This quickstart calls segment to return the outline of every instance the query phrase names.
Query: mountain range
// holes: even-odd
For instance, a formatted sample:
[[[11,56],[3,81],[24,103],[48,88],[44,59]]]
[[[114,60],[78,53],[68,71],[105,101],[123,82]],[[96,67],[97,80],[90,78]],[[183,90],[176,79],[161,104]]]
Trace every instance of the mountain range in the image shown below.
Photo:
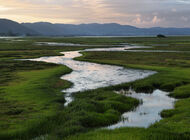
[[[34,30],[33,30],[22,25],[16,22],[6,19],[0,19],[0,35],[7,36],[7,35],[10,36],[25,35],[35,35],[40,34]]]
[[[17,23],[17,22],[6,19],[0,19],[0,35],[22,35],[43,36],[154,36],[158,34],[171,35],[190,35],[190,28],[164,28],[160,27],[146,28],[138,28],[133,26],[127,25],[122,25],[114,23],[100,24],[96,23],[88,24],[81,24],[77,25],[71,24],[54,24],[46,22],[26,23]]]

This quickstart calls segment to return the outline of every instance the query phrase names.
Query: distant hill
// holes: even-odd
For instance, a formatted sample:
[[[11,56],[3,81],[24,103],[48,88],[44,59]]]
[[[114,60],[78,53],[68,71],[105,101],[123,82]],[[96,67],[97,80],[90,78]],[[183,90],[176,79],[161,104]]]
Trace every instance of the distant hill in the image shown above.
[[[22,25],[16,22],[6,19],[0,19],[0,35],[7,35],[11,36],[18,35],[36,35],[40,33],[37,33],[37,32]]]
[[[54,24],[46,22],[38,22],[36,23],[23,23],[24,26],[33,30],[37,30],[40,34],[44,35],[55,36],[149,36],[151,35],[156,36],[157,34],[172,35],[190,35],[190,28],[163,28],[159,27],[149,28],[138,28],[133,26],[116,24],[117,23],[103,24],[99,24],[95,23],[91,24],[82,24],[78,25],[68,24]]]
[[[36,30],[43,35],[54,35],[54,36],[58,35],[73,36],[77,36],[81,35],[86,36],[101,36],[124,35],[136,35],[132,32],[137,30],[137,28],[132,26],[124,26],[117,24],[113,23],[109,24],[95,24],[97,23],[91,24],[82,24],[78,25],[68,24],[53,24],[45,22],[39,22],[37,23],[25,23],[21,24],[27,27],[33,30]]]
[[[163,28],[159,27],[149,28],[138,28],[133,26],[116,24],[117,23],[100,24],[96,23],[88,24],[81,24],[77,25],[71,24],[54,24],[46,22],[26,23],[19,24],[19,23],[10,20],[4,19],[0,19],[0,35],[32,35],[53,36],[155,36],[159,34],[168,35],[190,35],[190,28]]]

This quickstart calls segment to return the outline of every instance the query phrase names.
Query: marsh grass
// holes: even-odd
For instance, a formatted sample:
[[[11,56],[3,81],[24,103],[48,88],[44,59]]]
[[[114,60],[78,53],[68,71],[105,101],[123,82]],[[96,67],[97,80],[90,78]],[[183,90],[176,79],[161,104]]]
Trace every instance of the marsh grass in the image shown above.
[[[47,132],[50,126],[49,122],[52,117],[56,116],[58,107],[60,103],[59,101],[61,97],[60,89],[69,87],[72,83],[65,81],[58,85],[60,86],[54,85],[61,82],[59,78],[62,74],[65,74],[71,72],[71,70],[63,66],[58,66],[53,68],[49,68],[45,70],[34,70],[27,72],[21,72],[17,73],[17,77],[19,77],[19,79],[9,82],[8,86],[3,86],[1,92],[3,95],[0,102],[1,106],[0,127],[1,125],[0,132],[0,138],[6,139],[6,137],[10,138],[15,137],[21,137],[26,136],[28,137],[37,133],[41,133],[43,129]]]
[[[54,140],[58,139],[79,140],[114,140],[118,139],[141,140],[186,140],[190,139],[189,120],[190,113],[189,104],[190,67],[189,62],[190,58],[187,53],[143,53],[121,52],[88,52],[79,60],[123,66],[128,68],[149,69],[159,72],[148,78],[129,83],[73,94],[75,99],[66,109],[63,105],[65,101],[61,89],[69,87],[72,83],[60,80],[59,77],[63,74],[71,72],[67,67],[37,62],[16,61],[13,59],[20,59],[59,55],[60,51],[80,50],[90,47],[67,47],[55,46],[55,47],[35,45],[35,42],[63,42],[85,44],[100,44],[107,45],[123,43],[134,43],[143,45],[154,46],[152,49],[163,50],[171,50],[190,51],[189,43],[190,45],[189,37],[169,37],[165,39],[151,38],[146,37],[132,38],[121,37],[123,38],[24,38],[25,42],[12,42],[4,40],[0,40],[0,94],[0,139],[30,139],[36,137],[45,135],[47,139]],[[169,95],[181,99],[176,102],[174,109],[161,112],[161,114],[164,119],[154,124],[149,129],[139,128],[125,128],[113,130],[93,130],[96,128],[109,125],[118,121],[122,113],[131,110],[139,104],[138,100],[113,93],[113,90],[127,89],[131,87],[138,92],[150,92],[158,88],[172,93]]]
[[[147,134],[140,136],[140,139],[147,139],[155,140],[153,139],[173,140],[190,139],[190,134],[189,125],[190,127],[189,118],[190,113],[189,108],[189,99],[190,91],[189,93],[190,85],[190,66],[189,62],[190,58],[188,53],[160,53],[132,52],[84,52],[82,57],[76,59],[78,60],[94,62],[98,63],[107,64],[118,65],[130,68],[136,68],[153,70],[158,72],[158,73],[145,79],[136,81],[131,83],[123,84],[116,86],[106,88],[110,90],[119,89],[127,89],[132,88],[138,92],[142,92],[151,93],[155,89],[161,89],[165,91],[169,91],[170,95],[181,100],[176,101],[175,108],[171,110],[164,110],[161,114],[164,119],[154,124],[143,133]],[[89,136],[88,133],[86,134],[71,137],[70,139],[93,139],[93,136],[97,135],[99,136],[99,139],[116,139],[127,139],[127,127],[126,129],[126,134],[122,134],[121,130],[115,130],[110,135],[106,133],[102,134],[103,131],[93,132],[92,136]],[[178,50],[184,50],[188,50],[189,45],[184,45],[183,47],[176,47],[177,44],[170,48]],[[119,133],[114,137],[111,135],[116,131]],[[139,138],[136,135],[134,138],[128,138],[135,140]],[[153,47],[157,49],[163,48],[158,46]],[[164,40],[163,42],[167,43],[168,40]],[[174,40],[172,44],[176,44]],[[167,50],[167,46],[163,49]],[[150,44],[154,42],[149,42]]]
[[[109,130],[97,130],[86,133],[81,134],[72,136],[70,136],[64,139],[65,140],[119,140],[117,139],[122,140],[187,140],[190,138],[185,136],[173,134],[171,133],[159,132],[155,132],[150,129],[138,128],[119,128],[121,129]]]

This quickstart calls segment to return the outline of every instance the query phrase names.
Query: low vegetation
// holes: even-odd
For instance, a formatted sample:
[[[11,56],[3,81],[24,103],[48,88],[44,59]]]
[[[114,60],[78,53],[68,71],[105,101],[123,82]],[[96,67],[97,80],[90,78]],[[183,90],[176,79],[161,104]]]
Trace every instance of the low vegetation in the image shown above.
[[[61,75],[71,72],[71,69],[66,67],[53,64],[39,62],[23,61],[16,59],[23,59],[34,58],[42,56],[62,55],[58,52],[68,50],[78,50],[86,48],[76,47],[75,48],[65,47],[60,50],[61,47],[55,47],[55,50],[52,50],[52,47],[40,46],[35,46],[33,41],[28,41],[27,39],[23,42],[13,42],[2,40],[0,47],[2,49],[0,52],[1,69],[0,70],[1,74],[0,85],[1,85],[0,92],[1,96],[0,101],[1,114],[0,119],[0,139],[28,139],[49,133],[51,137],[56,138],[64,137],[82,131],[84,132],[92,128],[111,124],[118,121],[120,119],[120,115],[124,112],[132,109],[139,104],[138,100],[121,96],[116,94],[112,91],[97,90],[80,94],[76,94],[76,100],[66,108],[64,106],[65,101],[64,96],[61,90],[72,86],[72,83],[60,79]],[[30,46],[34,45],[34,47]]]
[[[57,108],[64,103],[64,98],[59,91],[63,88],[67,88],[72,84],[69,82],[60,80],[59,77],[63,74],[69,73],[71,70],[63,66],[55,66],[52,68],[48,68],[41,70],[31,70],[27,72],[19,72],[15,73],[15,77],[13,81],[9,82],[5,86],[1,86],[0,111],[0,135],[1,139],[5,139],[9,138],[26,136],[30,137],[33,135],[38,133],[39,129],[46,131],[50,127],[47,123],[51,117],[55,117],[57,113]]]
[[[21,41],[0,40],[0,96],[0,139],[28,139],[40,136],[45,139],[90,140],[96,139],[103,140],[111,140],[119,139],[123,140],[127,139],[132,140],[186,140],[190,139],[190,131],[189,127],[190,117],[189,105],[190,101],[190,77],[190,59],[189,55],[190,47],[190,42],[189,37],[148,38],[127,38],[124,37],[120,38],[25,38]],[[79,60],[116,65],[133,68],[154,70],[159,73],[145,79],[119,85],[74,94],[75,99],[68,107],[64,107],[64,95],[60,90],[72,86],[72,83],[59,79],[61,75],[71,72],[70,69],[64,66],[46,63],[25,61],[19,61],[14,59],[23,59],[44,56],[60,55],[59,51],[78,50],[87,48],[87,46],[73,47],[65,47],[57,46],[53,47],[47,46],[38,46],[34,42],[48,42],[46,41],[59,42],[77,43],[84,44],[102,44],[107,45],[124,43],[139,44],[153,47],[148,50],[164,50],[187,51],[178,53],[176,52],[165,53],[157,52],[154,53],[150,52],[85,52],[83,57],[77,59]],[[96,128],[107,126],[118,121],[122,113],[131,110],[139,104],[138,100],[113,93],[113,90],[126,89],[131,87],[138,92],[150,92],[158,88],[163,90],[170,91],[170,95],[178,99],[175,104],[175,108],[171,110],[164,110],[161,114],[164,119],[152,125],[148,128],[124,128],[113,130],[96,130]]]
[[[154,124],[146,130],[143,130],[145,134],[139,136],[139,138],[134,134],[134,138],[130,138],[130,135],[122,133],[125,129],[116,130],[111,132],[107,131],[104,135],[103,131],[92,132],[82,135],[71,137],[73,139],[85,137],[87,139],[92,139],[93,136],[99,136],[99,139],[111,139],[112,135],[117,132],[117,135],[113,136],[113,139],[125,139],[125,137],[129,136],[129,139],[149,139],[150,136],[152,140],[153,139],[162,139],[189,139],[190,137],[189,122],[190,118],[189,105],[189,100],[190,90],[189,92],[190,84],[190,77],[189,68],[190,66],[187,62],[190,60],[188,52],[179,53],[171,52],[173,53],[147,52],[85,52],[83,56],[76,59],[83,61],[89,61],[99,63],[118,65],[134,68],[147,69],[158,71],[158,73],[148,78],[130,83],[119,85],[112,88],[115,89],[127,88],[131,87],[138,92],[151,92],[155,89],[161,89],[166,91],[170,91],[170,95],[180,100],[177,101],[175,105],[175,109],[171,110],[164,110],[161,114],[164,119]],[[159,46],[157,46],[153,49],[159,49]],[[184,49],[183,47],[180,51],[178,47],[179,52]],[[130,128],[126,128],[126,133],[127,131]],[[111,89],[111,87],[108,88]]]

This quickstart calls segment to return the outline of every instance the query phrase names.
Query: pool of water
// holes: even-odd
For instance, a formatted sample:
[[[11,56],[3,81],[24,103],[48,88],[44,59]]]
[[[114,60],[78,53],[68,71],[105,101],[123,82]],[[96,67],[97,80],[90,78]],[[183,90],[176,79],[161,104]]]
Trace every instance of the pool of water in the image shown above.
[[[57,42],[36,42],[35,44],[43,46],[64,46],[62,47],[66,46],[77,47],[81,46],[96,47],[101,47],[105,46],[108,47],[106,46],[112,47],[117,46],[118,47],[133,46],[133,45],[126,43],[122,43],[113,45],[109,45],[101,44],[103,45],[91,44],[81,44],[71,43]],[[104,47],[105,51],[107,51],[106,47],[105,49]]]
[[[81,44],[67,43],[63,43],[51,42],[38,42],[35,44],[39,45],[43,45],[52,46],[84,46]]]
[[[62,52],[63,56],[56,56],[42,57],[35,59],[29,59],[32,61],[40,61],[59,64],[65,65],[74,70],[69,74],[61,76],[61,79],[67,80],[73,83],[72,87],[62,90],[64,93],[66,101],[65,106],[66,106],[74,100],[72,94],[77,92],[100,88],[101,87],[105,87],[133,81],[145,78],[156,73],[157,72],[147,70],[143,70],[131,69],[118,66],[99,64],[89,62],[79,61],[74,60],[74,58],[82,56],[80,52],[89,51],[127,51],[131,49],[140,48],[145,48],[142,46],[136,46],[126,45],[123,47],[101,48],[88,49],[80,51],[72,51]],[[137,93],[132,90],[126,91],[122,90],[116,92],[116,93],[135,98],[140,100],[141,104],[137,108],[132,111],[124,113],[121,120],[117,123],[105,128],[109,129],[113,129],[123,127],[143,127],[147,128],[152,124],[161,119],[160,112],[165,109],[171,109],[174,105],[175,99],[168,97],[168,93],[160,90],[156,90],[151,94],[141,93]]]
[[[14,36],[16,37],[12,36],[0,36],[0,39],[16,39],[21,38],[23,37]]]
[[[32,61],[40,61],[53,63],[66,65],[74,71],[69,74],[61,76],[61,79],[67,80],[73,83],[73,86],[69,88],[62,91],[62,92],[66,93],[65,96],[66,101],[65,106],[67,106],[73,100],[72,95],[72,93],[94,89],[98,89],[97,88],[110,86],[133,81],[147,77],[156,73],[157,72],[146,70],[129,69],[118,66],[106,65],[87,62],[77,61],[72,59],[83,55],[78,51],[69,51],[67,52],[63,52],[61,53],[65,55],[63,56],[57,56],[43,57],[35,59],[29,59]],[[108,48],[104,48],[104,50],[110,51],[130,49],[136,47],[134,46],[124,46],[126,47]],[[86,50],[82,50],[85,51],[94,51],[94,49],[88,49]]]
[[[117,123],[107,127],[108,129],[112,129],[124,127],[144,127],[146,128],[157,121],[161,120],[160,112],[163,110],[167,109],[171,109],[174,107],[175,99],[168,96],[166,96],[170,93],[159,90],[155,90],[152,94],[142,93],[136,93],[135,91],[131,90],[127,91],[123,90],[117,92],[118,94],[122,94],[126,96],[135,98],[141,101],[142,103],[136,108],[133,111],[127,112],[122,115],[122,120]]]
[[[131,50],[125,49],[125,51],[130,52],[152,52],[165,53],[190,53],[190,51],[177,51],[173,50],[175,51],[169,50]]]

